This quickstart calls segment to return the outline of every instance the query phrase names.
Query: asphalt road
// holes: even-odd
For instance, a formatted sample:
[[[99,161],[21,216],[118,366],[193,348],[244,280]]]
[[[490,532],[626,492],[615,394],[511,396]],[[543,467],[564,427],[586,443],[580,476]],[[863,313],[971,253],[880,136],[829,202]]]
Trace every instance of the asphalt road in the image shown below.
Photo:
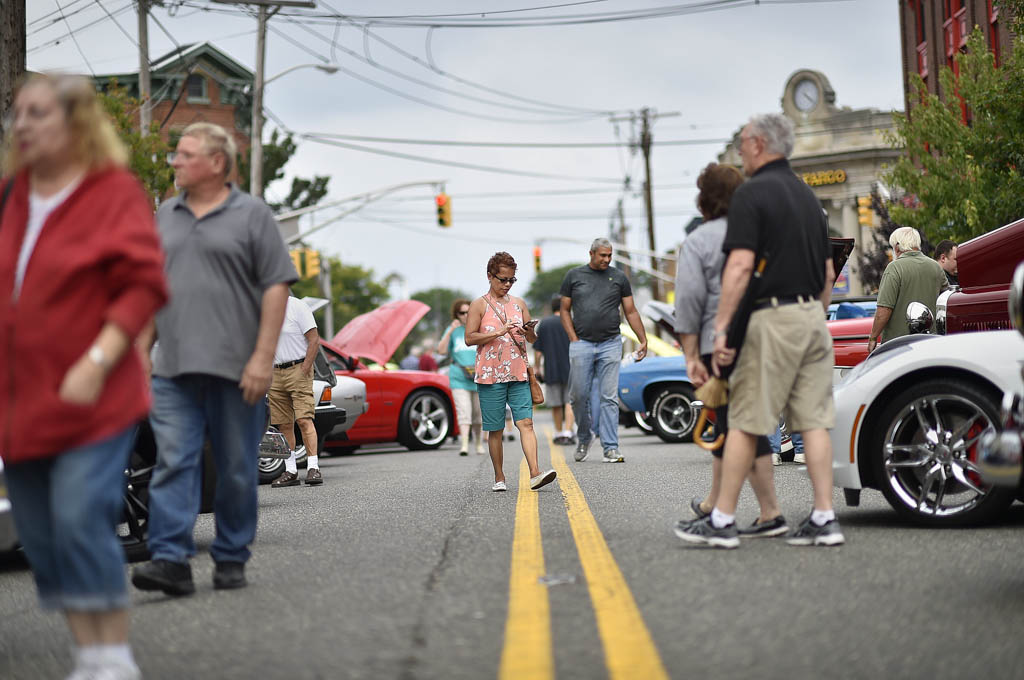
[[[211,589],[212,561],[204,552],[193,561],[198,593],[182,600],[133,591],[132,644],[145,678],[381,678],[403,680],[513,677],[602,678],[1007,678],[1024,676],[1024,506],[1016,504],[998,526],[966,530],[926,530],[900,524],[879,494],[865,491],[861,508],[845,508],[837,490],[836,504],[848,544],[839,548],[795,548],[773,538],[747,542],[736,552],[685,547],[670,530],[693,496],[702,494],[711,476],[707,455],[692,445],[669,445],[626,429],[621,444],[626,464],[602,464],[599,453],[578,464],[563,450],[571,475],[520,501],[516,490],[521,456],[518,442],[506,444],[509,493],[491,493],[491,466],[485,456],[459,457],[453,446],[417,454],[391,447],[323,460],[323,487],[261,488],[259,532],[245,590],[224,592]],[[0,564],[0,679],[62,678],[68,671],[70,638],[60,616],[40,613],[28,569],[9,557]],[[793,524],[809,511],[810,485],[803,467],[790,464],[775,469],[782,510]],[[212,518],[202,515],[196,530],[201,551],[212,542]],[[745,490],[739,517],[744,524],[757,513],[753,497]],[[551,419],[540,411],[537,428],[546,435]],[[541,437],[541,461],[552,460],[545,435]],[[531,507],[540,531],[530,532]]]

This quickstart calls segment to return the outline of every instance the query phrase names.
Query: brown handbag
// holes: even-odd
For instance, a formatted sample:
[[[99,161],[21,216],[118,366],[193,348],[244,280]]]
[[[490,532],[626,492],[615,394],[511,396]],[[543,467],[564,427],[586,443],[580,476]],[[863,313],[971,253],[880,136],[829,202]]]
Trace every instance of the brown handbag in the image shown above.
[[[525,345],[521,344],[515,336],[510,334],[513,341],[521,352],[527,365],[527,376],[530,388],[532,404],[537,405],[541,405],[544,401],[543,391],[540,384],[535,375],[534,369],[530,364]],[[496,317],[504,324],[507,324],[507,320],[504,315],[499,312],[485,295],[484,299],[494,312]]]

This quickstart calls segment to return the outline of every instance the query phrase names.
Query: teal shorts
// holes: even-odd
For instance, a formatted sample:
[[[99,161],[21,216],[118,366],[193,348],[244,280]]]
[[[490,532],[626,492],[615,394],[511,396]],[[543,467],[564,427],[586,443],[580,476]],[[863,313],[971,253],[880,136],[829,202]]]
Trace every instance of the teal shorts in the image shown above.
[[[503,430],[505,425],[505,408],[506,402],[511,409],[513,422],[517,422],[524,419],[532,418],[533,408],[531,393],[528,381],[513,382],[477,385],[481,410],[483,430],[488,432]]]

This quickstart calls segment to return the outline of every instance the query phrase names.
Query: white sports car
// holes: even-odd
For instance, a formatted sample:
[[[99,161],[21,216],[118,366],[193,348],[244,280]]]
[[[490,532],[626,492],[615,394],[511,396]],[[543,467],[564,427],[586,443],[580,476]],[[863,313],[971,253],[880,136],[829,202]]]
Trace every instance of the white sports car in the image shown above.
[[[995,487],[983,481],[978,469],[979,441],[986,429],[999,424],[1001,394],[1021,389],[1020,365],[1024,358],[1024,336],[1013,330],[964,333],[944,336],[914,334],[885,343],[854,369],[835,387],[836,425],[832,432],[834,484],[844,489],[848,505],[858,505],[861,488],[878,488],[901,517],[924,525],[957,526],[986,522],[1003,511],[1017,496],[1020,489]]]

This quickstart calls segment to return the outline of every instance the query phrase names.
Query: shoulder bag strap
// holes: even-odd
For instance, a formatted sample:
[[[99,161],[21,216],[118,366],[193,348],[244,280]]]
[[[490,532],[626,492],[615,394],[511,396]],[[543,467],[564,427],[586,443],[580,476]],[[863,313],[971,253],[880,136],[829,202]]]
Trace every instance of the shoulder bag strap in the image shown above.
[[[4,210],[15,181],[12,177],[6,184],[0,197],[0,228],[2,228],[2,219]]]

